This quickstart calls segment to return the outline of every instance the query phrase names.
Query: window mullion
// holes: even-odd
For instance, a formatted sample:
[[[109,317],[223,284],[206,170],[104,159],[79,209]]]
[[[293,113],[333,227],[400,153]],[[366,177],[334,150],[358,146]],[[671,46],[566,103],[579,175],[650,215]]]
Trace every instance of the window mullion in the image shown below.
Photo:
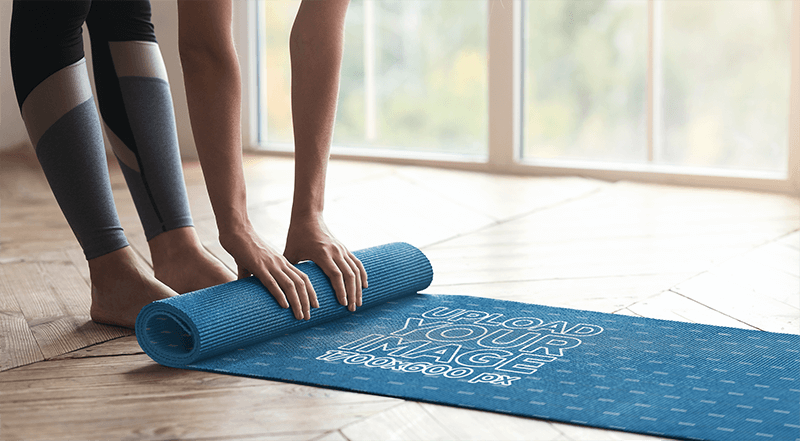
[[[491,169],[506,170],[517,161],[519,156],[517,152],[517,138],[514,134],[518,119],[515,110],[515,92],[519,91],[515,79],[515,43],[514,38],[516,25],[514,20],[515,10],[519,8],[518,1],[508,0],[489,0],[488,45],[488,138],[489,156],[488,161]]]
[[[365,0],[363,4],[364,22],[364,70],[365,92],[365,137],[367,142],[374,142],[377,137],[377,105],[375,73],[376,61],[375,22],[375,0]]]
[[[800,194],[800,2],[794,1],[792,5],[792,13],[790,58],[791,62],[790,111],[790,115],[788,127],[789,132],[788,141],[788,163],[787,177],[796,194]]]
[[[661,125],[662,93],[663,89],[662,78],[662,30],[661,26],[662,20],[662,0],[647,0],[648,27],[647,52],[647,107],[646,111],[647,131],[647,163],[656,163],[660,156],[661,136],[663,135]]]
[[[259,74],[260,68],[260,52],[259,43],[263,41],[263,27],[258,25],[258,18],[262,12],[257,2],[252,1],[248,2],[238,2],[234,4],[232,23],[234,38],[236,43],[241,75],[242,99],[242,143],[244,148],[248,149],[256,147],[262,139],[266,139],[267,126],[265,117],[262,118],[262,107],[266,107],[266,78]]]

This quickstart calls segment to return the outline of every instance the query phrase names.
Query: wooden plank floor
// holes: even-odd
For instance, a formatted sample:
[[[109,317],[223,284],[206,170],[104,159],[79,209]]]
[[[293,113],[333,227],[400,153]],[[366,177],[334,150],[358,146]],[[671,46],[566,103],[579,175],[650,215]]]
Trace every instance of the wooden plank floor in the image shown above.
[[[407,241],[425,250],[436,271],[430,293],[465,294],[598,311],[800,334],[800,200],[783,195],[618,182],[610,183],[580,178],[506,177],[433,169],[335,161],[330,165],[326,215],[330,227],[352,250],[390,241]],[[130,331],[90,322],[87,266],[30,152],[17,151],[0,154],[0,439],[314,439],[321,440],[442,439],[631,440],[651,437],[318,388],[160,367],[142,353]],[[291,205],[292,162],[284,158],[246,157],[250,210],[262,236],[281,250]],[[196,225],[205,246],[230,266],[234,265],[216,240],[216,229],[197,163],[186,163],[185,174]],[[112,181],[121,219],[135,250],[149,262],[147,244],[119,170],[111,165]]]

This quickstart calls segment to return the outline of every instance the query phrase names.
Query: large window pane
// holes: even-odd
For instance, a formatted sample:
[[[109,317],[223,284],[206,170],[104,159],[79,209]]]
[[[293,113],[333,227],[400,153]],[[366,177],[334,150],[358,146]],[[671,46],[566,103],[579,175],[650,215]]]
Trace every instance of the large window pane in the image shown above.
[[[662,3],[662,66],[663,88],[661,161],[679,165],[725,167],[758,170],[786,171],[787,162],[790,62],[789,35],[791,0],[720,0],[696,1],[667,1]]]
[[[487,151],[487,2],[483,0],[393,0],[352,0],[347,14],[344,55],[337,117],[334,132],[334,146],[342,146],[409,151],[485,155]],[[290,144],[292,140],[289,87],[290,69],[288,54],[288,37],[299,1],[268,0],[261,3],[262,47],[260,53],[262,144]]]
[[[525,52],[524,81],[524,156],[536,158],[566,158],[639,162],[646,160],[647,20],[647,5],[646,1],[590,0],[537,0],[524,3],[524,46]]]

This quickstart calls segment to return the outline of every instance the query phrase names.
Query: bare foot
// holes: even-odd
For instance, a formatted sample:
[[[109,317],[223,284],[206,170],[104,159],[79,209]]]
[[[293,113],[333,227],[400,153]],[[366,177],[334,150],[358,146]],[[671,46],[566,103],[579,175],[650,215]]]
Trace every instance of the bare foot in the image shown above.
[[[193,227],[185,227],[168,231],[160,234],[148,242],[150,249],[156,278],[177,292],[181,294],[232,281],[237,279],[236,275],[203,247]]]
[[[152,276],[149,269],[143,264],[130,247],[123,248],[97,258],[89,260],[92,301],[90,312],[92,320],[96,322],[130,328],[134,328],[136,318],[142,307],[154,301],[175,296],[175,292]]]

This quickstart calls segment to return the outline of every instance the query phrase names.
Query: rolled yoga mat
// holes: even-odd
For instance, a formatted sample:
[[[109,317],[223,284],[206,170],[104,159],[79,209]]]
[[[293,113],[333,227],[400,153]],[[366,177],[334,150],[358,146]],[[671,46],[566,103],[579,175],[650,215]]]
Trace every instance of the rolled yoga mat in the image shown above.
[[[369,288],[363,291],[363,306],[353,314],[337,303],[328,279],[311,261],[297,266],[311,277],[320,304],[309,321],[297,321],[289,310],[281,309],[257,279],[249,278],[156,302],[144,307],[136,321],[138,343],[152,359],[167,366],[292,382],[666,437],[715,440],[800,440],[800,336],[642,318],[465,296],[416,294],[432,281],[432,268],[423,253],[409,244],[396,243],[355,252],[369,273]]]

